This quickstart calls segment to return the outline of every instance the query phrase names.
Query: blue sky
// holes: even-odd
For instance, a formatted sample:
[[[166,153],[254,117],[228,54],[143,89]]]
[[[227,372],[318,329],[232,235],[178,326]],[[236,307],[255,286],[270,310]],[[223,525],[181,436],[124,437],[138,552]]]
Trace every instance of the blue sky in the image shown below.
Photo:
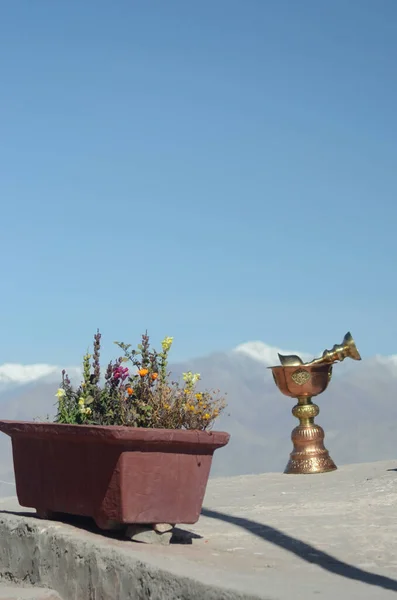
[[[0,247],[3,259],[0,361],[77,363],[98,326],[111,353],[113,339],[135,340],[146,327],[156,342],[164,335],[175,336],[175,359],[231,348],[244,341],[260,339],[272,345],[317,353],[339,341],[350,328],[364,355],[397,353],[396,279],[397,177],[397,3],[393,0],[334,0],[330,2],[283,0],[119,0],[115,2],[99,0],[21,1],[0,3],[1,86],[0,101]]]

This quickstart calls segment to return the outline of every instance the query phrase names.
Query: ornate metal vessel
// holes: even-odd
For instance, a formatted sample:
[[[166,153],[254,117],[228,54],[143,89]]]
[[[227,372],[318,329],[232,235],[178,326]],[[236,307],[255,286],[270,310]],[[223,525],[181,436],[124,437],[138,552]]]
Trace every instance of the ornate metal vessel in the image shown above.
[[[292,414],[299,419],[299,424],[292,432],[293,450],[290,455],[290,459],[284,472],[290,474],[304,474],[321,473],[335,470],[337,468],[324,445],[324,430],[313,421],[319,413],[319,407],[312,402],[312,398],[322,393],[327,387],[331,379],[333,364],[348,357],[357,360],[362,360],[351,334],[347,332],[341,345],[333,345],[332,350],[325,350],[321,357],[304,364],[300,357],[295,355],[284,356],[279,354],[281,366],[270,367],[272,371],[274,380],[280,391],[285,395],[295,398],[299,401],[292,410]]]

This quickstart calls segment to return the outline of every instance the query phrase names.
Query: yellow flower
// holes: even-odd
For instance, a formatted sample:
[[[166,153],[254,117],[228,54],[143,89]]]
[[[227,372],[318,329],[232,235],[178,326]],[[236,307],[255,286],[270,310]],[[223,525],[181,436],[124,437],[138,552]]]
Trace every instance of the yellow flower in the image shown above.
[[[59,400],[65,397],[66,393],[64,389],[60,388],[59,388],[56,393],[55,395],[58,399]]]
[[[80,397],[78,401],[78,403],[80,407],[84,407],[85,401],[83,397]]]
[[[193,412],[195,411],[195,407],[191,404],[188,404],[186,407],[187,410]]]
[[[203,417],[205,420],[209,420],[211,418],[209,414],[207,413],[203,415]]]
[[[170,349],[172,345],[174,337],[165,337],[161,343],[163,351],[164,352],[168,352]]]
[[[85,414],[87,415],[91,415],[92,413],[92,411],[90,407],[86,407],[85,410]]]
[[[144,368],[141,368],[138,372],[138,374],[142,377],[146,376],[148,373],[149,372],[148,369]]]
[[[182,374],[183,379],[185,382],[185,389],[189,392],[193,392],[194,389],[196,384],[200,379],[200,374],[198,373],[193,373],[189,371]]]
[[[202,393],[196,393],[195,396],[197,400],[201,400],[202,398]]]
[[[170,405],[166,403],[165,402],[164,407],[167,411],[168,410],[170,409]]]
[[[189,371],[182,374],[183,379],[186,383],[188,386],[193,387],[200,379],[201,375],[198,373],[193,373]]]

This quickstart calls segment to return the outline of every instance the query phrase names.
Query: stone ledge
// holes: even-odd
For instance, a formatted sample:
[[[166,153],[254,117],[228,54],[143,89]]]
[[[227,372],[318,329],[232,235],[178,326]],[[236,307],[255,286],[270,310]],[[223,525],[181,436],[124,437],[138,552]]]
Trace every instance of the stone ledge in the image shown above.
[[[236,599],[303,600],[320,597],[324,600],[366,600],[396,598],[397,586],[397,461],[345,466],[332,473],[305,476],[274,474],[257,475],[209,480],[202,518],[196,525],[179,529],[191,530],[192,545],[149,546],[125,541],[119,535],[102,535],[85,521],[64,523],[37,520],[32,514],[14,514],[22,510],[13,499],[0,499],[0,577],[55,589],[64,600],[147,600],[232,600]]]
[[[52,590],[34,587],[22,587],[14,585],[8,585],[0,584],[0,600],[62,600],[58,594]]]
[[[204,567],[202,575],[184,572],[171,560],[167,566],[167,557],[159,557],[155,552],[150,554],[144,550],[132,548],[131,543],[78,529],[71,525],[38,520],[33,516],[4,513],[0,514],[0,578],[42,586],[47,586],[57,591],[64,600],[127,600],[131,599],[172,600],[255,600],[258,596],[216,585],[213,574],[207,578]]]

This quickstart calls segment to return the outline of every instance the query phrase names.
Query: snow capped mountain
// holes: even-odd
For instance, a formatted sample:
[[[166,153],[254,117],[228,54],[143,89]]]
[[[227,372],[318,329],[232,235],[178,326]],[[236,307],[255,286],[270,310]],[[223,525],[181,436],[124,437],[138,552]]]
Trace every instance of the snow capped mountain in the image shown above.
[[[60,381],[62,368],[58,366],[42,363],[26,365],[15,363],[6,363],[0,366],[0,392],[11,387],[35,383],[51,383]],[[260,341],[250,341],[239,345],[231,350],[230,354],[235,356],[243,355],[266,366],[272,366],[280,364],[278,354],[287,355],[297,355],[301,357],[303,361],[311,361],[314,357],[308,353],[297,350],[287,350],[272,346]],[[397,374],[397,354],[388,356],[376,355],[363,361],[366,365],[370,364],[388,368],[393,373]],[[65,369],[73,382],[78,378],[80,378],[82,373],[80,367],[69,367]]]
[[[255,360],[263,363],[267,366],[272,366],[280,364],[278,353],[285,355],[297,355],[301,357],[303,361],[308,361],[313,358],[309,354],[297,351],[282,350],[282,349],[268,345],[266,343],[259,341],[253,341],[251,342],[244,343],[234,348],[233,352],[241,353],[246,355]]]
[[[58,383],[61,379],[61,368],[57,366],[43,363],[24,365],[16,363],[6,363],[0,366],[0,393],[13,388],[38,382],[47,383]],[[76,367],[72,367],[66,370],[72,380],[76,377],[80,377],[81,373],[81,369]]]
[[[285,350],[265,343],[260,341],[251,341],[239,345],[232,350],[232,353],[242,354],[250,358],[267,366],[274,366],[280,364],[278,354],[285,355],[298,355],[304,362],[312,360],[314,356],[298,350]],[[378,354],[368,358],[363,359],[361,364],[367,367],[371,366],[389,370],[391,374],[397,375],[397,354],[386,356]],[[338,369],[342,372],[352,369],[352,361],[346,360],[342,363],[339,363]]]
[[[397,375],[397,356],[396,354],[394,355],[384,356],[380,355],[376,355],[371,359],[374,363],[378,363],[379,365],[388,367],[391,371]]]
[[[58,367],[46,364],[40,364],[24,365],[12,363],[7,363],[0,366],[0,383],[27,383],[50,375],[54,373],[58,373],[61,371]]]

